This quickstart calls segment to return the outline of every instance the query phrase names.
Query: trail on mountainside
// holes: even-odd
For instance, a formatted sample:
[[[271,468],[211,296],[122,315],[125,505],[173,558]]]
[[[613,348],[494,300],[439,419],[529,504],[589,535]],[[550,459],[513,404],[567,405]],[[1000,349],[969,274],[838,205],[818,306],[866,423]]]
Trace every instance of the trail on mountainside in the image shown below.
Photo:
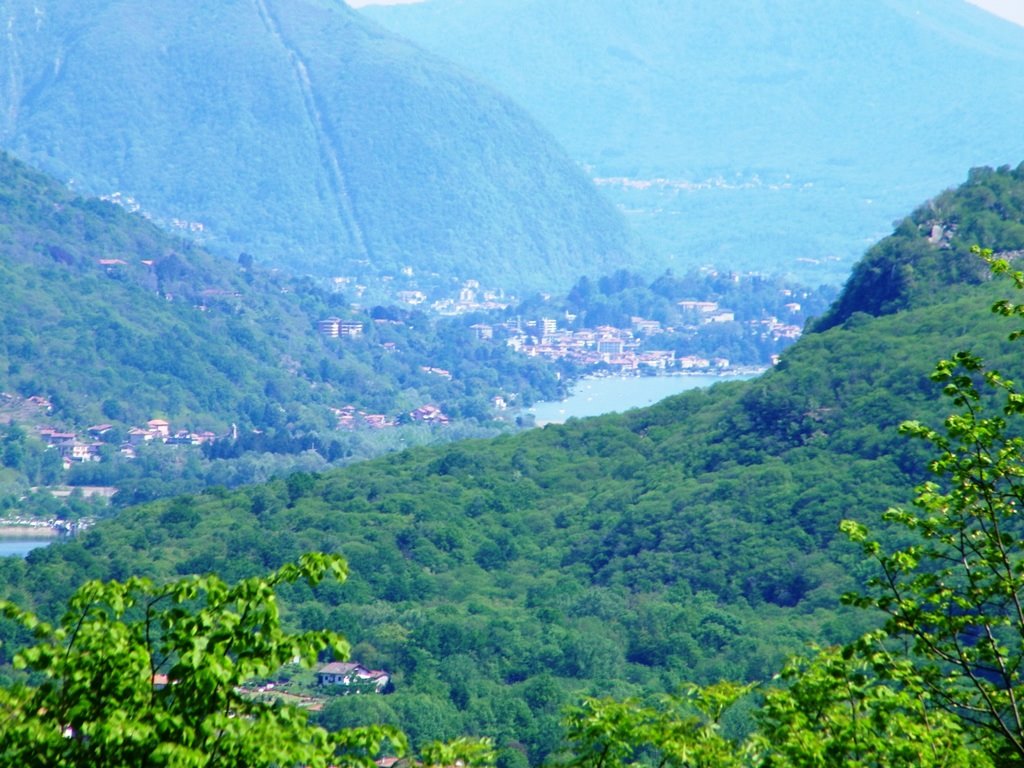
[[[336,200],[341,217],[351,236],[353,243],[359,255],[365,257],[369,255],[362,229],[355,214],[342,165],[337,149],[329,138],[323,117],[313,90],[305,62],[297,50],[287,42],[275,17],[264,0],[252,0],[266,29],[286,52],[300,89],[306,114],[313,127],[320,153],[327,172],[329,186]]]

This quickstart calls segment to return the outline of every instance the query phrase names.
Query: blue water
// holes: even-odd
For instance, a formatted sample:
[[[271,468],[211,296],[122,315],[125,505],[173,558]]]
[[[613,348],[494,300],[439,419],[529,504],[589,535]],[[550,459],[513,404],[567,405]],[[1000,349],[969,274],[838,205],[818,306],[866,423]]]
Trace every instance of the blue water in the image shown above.
[[[0,557],[9,556],[17,556],[24,557],[32,550],[39,547],[44,547],[57,540],[57,537],[14,537],[12,538],[0,538]]]
[[[607,377],[583,379],[574,386],[569,397],[562,401],[538,403],[527,411],[535,415],[537,424],[560,423],[571,417],[579,418],[626,411],[635,408],[651,405],[665,398],[690,389],[706,387],[722,381],[753,378],[756,374],[747,373],[728,376],[700,375],[680,375],[645,377]]]

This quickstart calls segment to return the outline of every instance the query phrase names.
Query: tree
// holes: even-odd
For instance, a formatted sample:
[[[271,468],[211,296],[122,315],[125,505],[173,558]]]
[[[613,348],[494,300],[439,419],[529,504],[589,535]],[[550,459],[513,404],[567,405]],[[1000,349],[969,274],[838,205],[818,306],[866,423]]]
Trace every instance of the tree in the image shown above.
[[[750,752],[721,733],[721,718],[724,711],[753,687],[724,683],[702,688],[688,685],[680,695],[662,695],[652,704],[645,704],[633,699],[622,700],[589,698],[567,712],[566,729],[573,755],[566,763],[575,768],[621,768],[638,764],[682,768],[690,766],[726,767],[743,765]]]
[[[957,408],[937,430],[915,421],[902,424],[902,433],[931,443],[938,453],[928,467],[935,478],[918,487],[913,510],[889,509],[884,518],[909,532],[913,543],[888,551],[860,523],[844,521],[844,531],[881,565],[880,575],[871,581],[871,593],[846,596],[849,603],[886,613],[884,639],[902,643],[901,653],[912,662],[924,688],[940,706],[978,727],[999,759],[1024,761],[1024,531],[1020,511],[1024,503],[1024,437],[1007,420],[1024,415],[1024,392],[968,351],[939,362],[932,376]],[[1024,272],[1010,272],[1009,264],[975,248],[996,274],[1010,274],[1018,289],[1024,289]],[[992,310],[1007,317],[1024,317],[1024,306],[1000,300]],[[1015,331],[1010,340],[1024,338],[1024,331]]]
[[[991,765],[987,755],[969,747],[963,726],[954,714],[932,710],[912,664],[905,659],[895,659],[889,654],[876,652],[860,653],[859,643],[843,648],[822,649],[810,658],[798,657],[790,660],[777,678],[785,685],[767,690],[762,705],[754,714],[758,730],[747,743],[747,754],[754,758],[750,763],[773,768],[827,766],[945,767],[980,768]]]
[[[383,745],[404,750],[405,738],[395,727],[371,726],[330,733],[309,723],[304,712],[292,707],[258,701],[240,692],[239,687],[251,678],[266,676],[296,659],[309,666],[325,648],[343,657],[349,648],[341,636],[324,630],[290,634],[283,630],[274,591],[280,585],[298,581],[316,584],[329,574],[343,580],[348,569],[341,557],[310,553],[263,578],[249,578],[230,586],[214,576],[192,576],[161,586],[139,577],[120,582],[88,582],[75,593],[59,625],[52,626],[6,601],[1,611],[30,630],[40,642],[14,656],[14,665],[36,673],[0,691],[0,763],[29,766],[179,766],[183,768],[245,765],[370,766]]]
[[[890,664],[892,658],[860,657],[852,646],[842,649],[825,649],[810,657],[793,658],[778,677],[782,684],[766,690],[760,707],[753,714],[754,730],[743,738],[729,736],[722,723],[727,711],[743,699],[749,700],[755,686],[723,682],[704,687],[686,685],[681,694],[658,696],[652,704],[635,700],[589,699],[568,711],[565,723],[571,754],[562,761],[573,768],[625,768],[629,766],[656,766],[660,768],[719,768],[756,766],[760,768],[820,768],[827,766],[986,768],[992,764],[986,755],[967,746],[964,731],[955,715],[930,711],[908,663]]]

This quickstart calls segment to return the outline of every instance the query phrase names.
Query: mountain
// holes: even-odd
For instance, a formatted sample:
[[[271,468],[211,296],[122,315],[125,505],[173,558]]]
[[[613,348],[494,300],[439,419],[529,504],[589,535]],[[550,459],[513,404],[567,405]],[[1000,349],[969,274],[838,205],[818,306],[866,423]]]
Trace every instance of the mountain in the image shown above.
[[[863,250],[888,232],[892,222],[938,189],[957,185],[965,168],[1019,163],[1024,157],[1024,138],[1016,127],[1024,116],[1024,29],[996,18],[960,0],[780,1],[716,0],[431,0],[418,4],[368,7],[360,12],[462,66],[510,95],[551,131],[615,201],[666,262],[678,267],[704,264],[796,273],[805,283],[842,282]]]
[[[404,267],[511,287],[567,287],[581,272],[603,273],[641,256],[621,218],[552,139],[507,98],[374,25],[337,0],[251,0],[132,3],[127,0],[13,0],[2,4],[7,32],[0,47],[0,146],[83,192],[118,199],[234,258],[240,250],[303,273],[344,276],[368,261],[380,273],[395,273]]]
[[[264,570],[314,549],[343,553],[353,568],[348,585],[286,594],[290,622],[326,626],[348,635],[358,662],[390,672],[396,693],[385,697],[345,697],[324,707],[323,722],[336,726],[361,722],[400,722],[417,742],[464,733],[493,735],[508,760],[538,762],[558,748],[560,707],[582,693],[622,696],[673,688],[684,680],[769,679],[786,655],[813,643],[845,642],[872,621],[838,606],[839,593],[863,583],[872,566],[837,530],[839,520],[853,517],[885,532],[878,516],[890,505],[909,502],[913,486],[926,476],[927,450],[897,435],[895,426],[909,417],[937,425],[949,407],[928,377],[935,360],[969,346],[1013,378],[1021,374],[1019,347],[1005,342],[1010,328],[988,308],[1013,290],[1009,283],[980,279],[980,270],[941,271],[932,289],[909,293],[897,311],[853,301],[843,320],[801,338],[772,370],[756,380],[724,384],[670,398],[650,408],[532,430],[520,435],[409,451],[316,476],[304,474],[231,492],[221,489],[127,509],[75,540],[32,552],[25,561],[0,561],[0,582],[9,596],[55,611],[81,579],[216,571],[229,579]],[[985,226],[989,245],[1002,252],[1018,248],[1024,167],[979,173],[935,207],[956,217],[959,232]],[[901,259],[910,268],[960,262],[955,249],[922,220],[915,240],[903,221],[890,245],[911,247]],[[848,296],[865,296],[871,277],[857,269],[845,289]]]

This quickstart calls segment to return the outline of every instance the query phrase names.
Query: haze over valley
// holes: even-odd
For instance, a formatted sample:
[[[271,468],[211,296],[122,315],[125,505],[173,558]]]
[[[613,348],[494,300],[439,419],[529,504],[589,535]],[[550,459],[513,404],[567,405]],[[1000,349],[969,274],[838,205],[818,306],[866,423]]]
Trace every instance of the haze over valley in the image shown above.
[[[1024,142],[1014,123],[1024,111],[1024,30],[959,0],[916,2],[621,2],[617,0],[566,2],[432,0],[426,3],[366,7],[362,12],[510,94],[555,135],[664,261],[678,270],[702,264],[790,272],[810,284],[842,282],[863,250],[890,230],[893,221],[941,189],[959,184],[970,166],[1016,165],[1024,152]]]

